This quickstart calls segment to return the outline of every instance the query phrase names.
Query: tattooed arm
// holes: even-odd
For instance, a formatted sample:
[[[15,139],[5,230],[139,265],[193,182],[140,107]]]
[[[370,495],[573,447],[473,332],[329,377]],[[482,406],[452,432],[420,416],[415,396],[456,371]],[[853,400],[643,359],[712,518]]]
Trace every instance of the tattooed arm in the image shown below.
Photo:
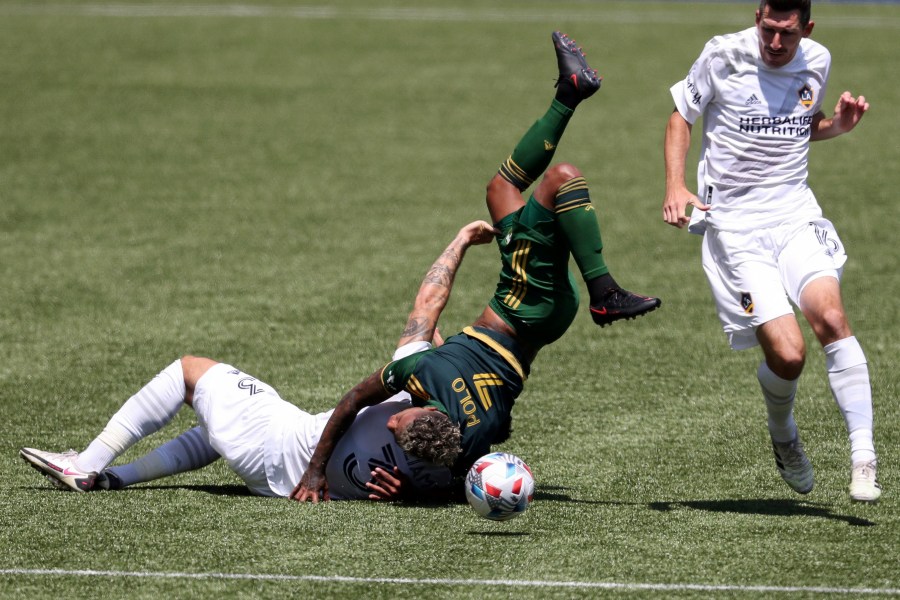
[[[428,271],[422,282],[405,328],[397,344],[397,348],[411,342],[420,341],[431,342],[434,336],[438,320],[449,299],[455,275],[469,246],[489,243],[499,231],[484,221],[475,221],[462,228],[450,244],[435,261]]]
[[[451,243],[431,266],[421,285],[406,327],[398,344],[398,348],[408,343],[419,341],[433,341],[437,321],[449,298],[455,275],[468,246],[489,243],[498,231],[484,221],[476,221],[462,228]],[[339,440],[352,424],[356,416],[362,408],[376,404],[388,398],[390,394],[383,384],[380,370],[373,373],[347,393],[339,402],[323,430],[305,473],[290,495],[292,499],[302,502],[310,501],[316,504],[320,499],[328,500],[328,486],[325,475],[327,464]]]

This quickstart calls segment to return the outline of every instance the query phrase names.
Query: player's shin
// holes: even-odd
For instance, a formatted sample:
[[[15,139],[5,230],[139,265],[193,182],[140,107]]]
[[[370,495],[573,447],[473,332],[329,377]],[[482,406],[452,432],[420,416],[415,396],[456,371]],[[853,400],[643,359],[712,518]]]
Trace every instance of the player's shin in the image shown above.
[[[149,481],[205,467],[219,458],[219,454],[210,445],[202,428],[196,427],[157,448],[133,462],[109,468],[102,473],[108,477],[111,473],[113,479],[117,482],[117,489],[138,483]]]
[[[770,370],[766,362],[762,361],[758,369],[757,376],[765,402],[767,412],[768,428],[773,441],[777,443],[787,443],[797,439],[798,431],[793,414],[794,400],[798,384],[798,380],[787,380],[780,377]]]
[[[873,411],[870,378],[866,358],[856,338],[852,336],[825,346],[826,365],[830,387],[834,398],[845,420],[851,444],[851,464],[874,461],[876,457],[873,438]]]
[[[172,419],[184,402],[185,394],[185,385],[181,361],[177,360],[167,367],[126,402],[110,420],[98,437],[79,455],[76,463],[78,468],[86,472],[100,472],[118,456],[139,440],[157,431]]]
[[[512,154],[501,166],[499,172],[501,176],[522,191],[528,188],[548,167],[555,153],[558,144],[574,111],[554,100],[544,116],[535,122],[517,144]]]

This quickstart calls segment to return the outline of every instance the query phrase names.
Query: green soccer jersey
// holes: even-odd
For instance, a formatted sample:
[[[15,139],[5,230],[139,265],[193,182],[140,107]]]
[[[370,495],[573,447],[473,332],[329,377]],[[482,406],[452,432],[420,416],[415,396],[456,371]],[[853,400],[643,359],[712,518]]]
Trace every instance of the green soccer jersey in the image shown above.
[[[515,400],[521,392],[527,371],[512,340],[479,328],[467,327],[463,332],[448,339],[442,346],[389,363],[381,373],[382,384],[393,394],[406,390],[416,406],[434,406],[460,426],[462,452],[453,468],[454,474],[463,474],[475,460],[488,453],[492,444],[502,442],[508,437],[511,426],[511,410]]]

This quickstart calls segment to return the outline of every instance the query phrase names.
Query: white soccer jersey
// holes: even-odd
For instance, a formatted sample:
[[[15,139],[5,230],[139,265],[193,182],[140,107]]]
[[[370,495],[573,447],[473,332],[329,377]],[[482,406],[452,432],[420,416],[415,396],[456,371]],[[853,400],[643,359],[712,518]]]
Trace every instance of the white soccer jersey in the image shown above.
[[[452,481],[450,469],[432,464],[405,453],[397,444],[394,436],[385,425],[390,416],[413,406],[407,394],[400,394],[391,399],[361,411],[351,427],[340,440],[327,464],[326,473],[330,496],[334,499],[366,499],[371,492],[364,485],[372,480],[371,473],[378,466],[390,473],[395,465],[405,474],[414,489],[425,490],[449,487]]]
[[[449,468],[435,465],[406,454],[397,444],[393,435],[386,427],[387,420],[395,413],[413,406],[407,393],[403,393],[375,406],[364,408],[338,443],[327,465],[326,472],[330,496],[334,499],[366,499],[370,493],[365,483],[372,480],[370,473],[379,465],[390,473],[395,465],[404,473],[413,487],[420,490],[448,487],[453,482]],[[324,427],[333,411],[311,415],[286,402],[283,414],[273,419],[266,446],[265,467],[269,488],[277,495],[288,497],[306,470]]]
[[[431,464],[406,454],[397,444],[393,434],[385,427],[389,416],[412,406],[408,393],[403,392],[377,405],[363,409],[339,441],[327,465],[326,472],[330,496],[334,499],[366,499],[370,492],[365,486],[374,467],[379,466],[390,472],[396,464],[415,489],[447,488],[451,483],[452,478],[449,468]],[[265,469],[269,488],[279,496],[288,496],[304,474],[324,428],[333,411],[313,415],[304,412],[292,404],[285,402],[279,409],[283,412],[272,419],[265,447]],[[393,356],[395,360],[430,347],[430,343],[414,342],[398,349]]]
[[[698,175],[698,197],[713,208],[706,213],[706,221],[720,230],[745,231],[797,219],[821,218],[821,210],[807,183],[807,169],[810,134],[813,117],[821,108],[831,62],[827,48],[808,38],[803,39],[795,57],[789,64],[779,68],[767,67],[760,57],[758,31],[754,27],[740,32],[716,37],[708,42],[686,78],[670,88],[678,112],[691,124],[703,116],[703,139]]]

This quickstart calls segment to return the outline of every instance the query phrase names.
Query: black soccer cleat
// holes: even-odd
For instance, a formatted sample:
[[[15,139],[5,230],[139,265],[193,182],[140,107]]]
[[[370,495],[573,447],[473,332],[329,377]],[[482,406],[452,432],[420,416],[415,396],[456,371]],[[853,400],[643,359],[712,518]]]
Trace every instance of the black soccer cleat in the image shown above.
[[[104,490],[108,491],[121,490],[126,486],[124,486],[120,477],[108,469],[98,473],[94,486],[94,490]]]
[[[608,294],[599,301],[590,305],[590,313],[595,323],[601,327],[623,319],[632,319],[655,310],[661,305],[661,300],[657,298],[638,295],[620,288],[610,290]]]
[[[601,87],[601,78],[596,71],[588,65],[584,54],[574,41],[564,34],[556,30],[552,35],[558,63],[559,77],[556,83],[556,87],[563,85],[572,85],[579,99],[583,100],[594,94]]]

